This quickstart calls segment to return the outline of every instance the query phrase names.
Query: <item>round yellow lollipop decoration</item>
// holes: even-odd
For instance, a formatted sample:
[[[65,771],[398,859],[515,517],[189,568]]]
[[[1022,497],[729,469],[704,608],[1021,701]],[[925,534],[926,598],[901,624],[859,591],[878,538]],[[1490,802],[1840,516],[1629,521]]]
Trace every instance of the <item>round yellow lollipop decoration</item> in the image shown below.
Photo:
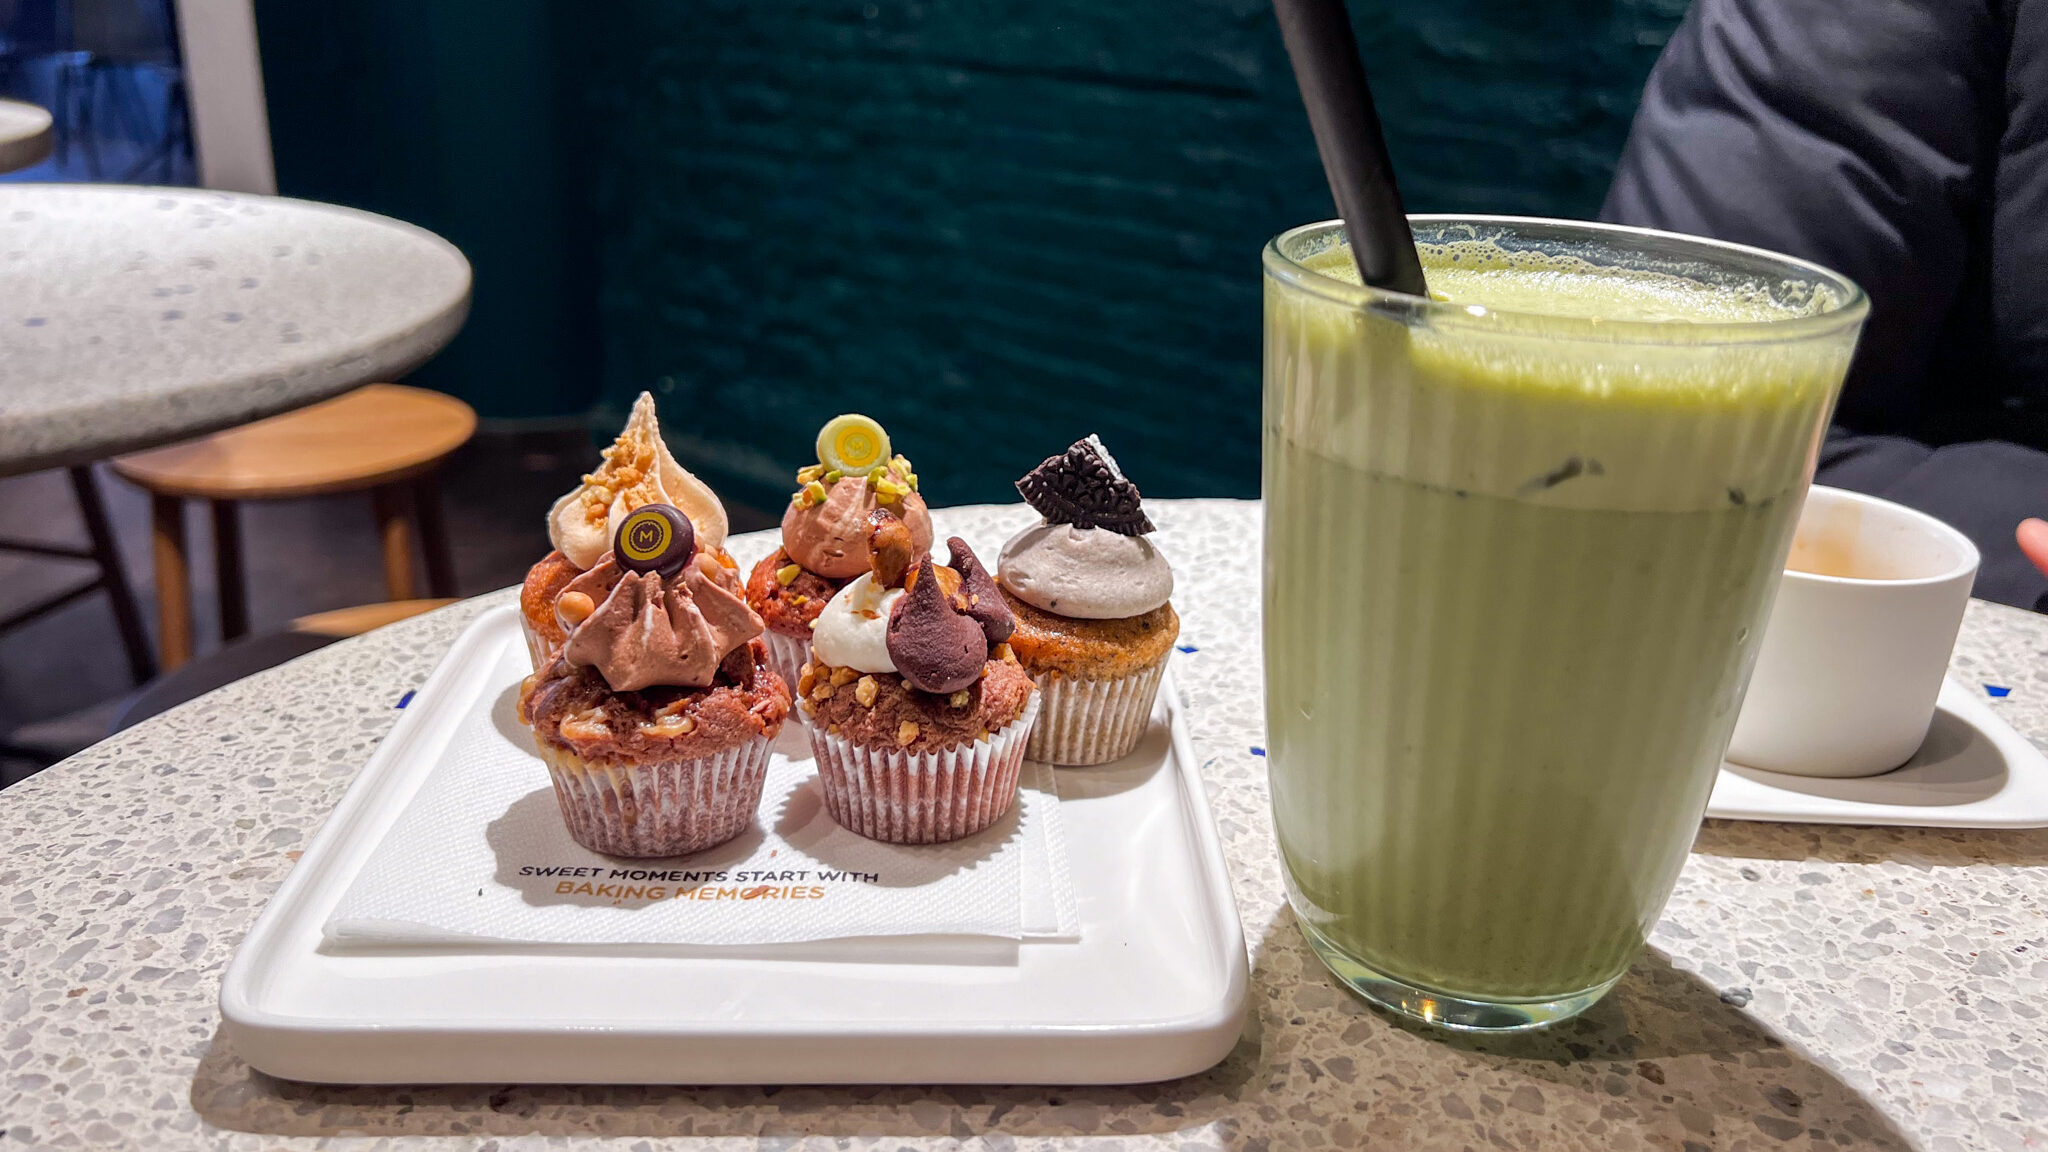
[[[865,476],[886,465],[890,457],[890,441],[884,429],[873,419],[861,414],[843,414],[832,419],[821,430],[816,445],[819,461],[829,470],[836,470],[847,476]]]

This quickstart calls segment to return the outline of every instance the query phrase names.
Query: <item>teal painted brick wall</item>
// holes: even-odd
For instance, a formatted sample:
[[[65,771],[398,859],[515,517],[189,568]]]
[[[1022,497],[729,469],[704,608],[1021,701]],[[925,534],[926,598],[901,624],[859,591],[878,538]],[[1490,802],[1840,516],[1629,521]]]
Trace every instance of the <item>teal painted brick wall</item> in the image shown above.
[[[347,0],[343,3],[255,0],[280,193],[349,205],[412,221],[445,236],[469,256],[475,275],[473,306],[463,333],[412,381],[456,394],[490,417],[537,417],[586,412],[597,399],[594,235],[589,214],[591,174],[581,110],[589,57],[581,48],[592,27],[580,7],[554,0]]]
[[[588,411],[611,427],[640,388],[660,392],[677,449],[739,499],[773,504],[826,416],[857,408],[884,418],[941,503],[1006,498],[1014,475],[1086,431],[1100,431],[1152,494],[1251,494],[1257,485],[1258,247],[1281,228],[1330,215],[1329,201],[1267,0],[629,0],[594,6],[558,0],[364,0],[340,6],[257,0],[280,181],[286,193],[361,205],[435,227],[465,248],[478,274],[469,329],[419,378],[469,399],[488,417]],[[1649,66],[1683,9],[1683,0],[1391,0],[1352,7],[1411,208],[1586,216],[1596,210]]]
[[[1150,494],[1247,495],[1257,491],[1259,246],[1281,228],[1330,215],[1327,194],[1267,0],[710,0],[684,5],[648,1],[617,6],[594,51],[587,97],[598,182],[604,420],[616,419],[639,388],[655,388],[679,451],[739,497],[776,499],[823,418],[851,408],[876,414],[917,464],[934,503],[1008,499],[1013,476],[1080,435],[1099,430]],[[1406,0],[1352,8],[1411,209],[1589,216],[1597,209],[1649,66],[1683,11],[1683,0]]]

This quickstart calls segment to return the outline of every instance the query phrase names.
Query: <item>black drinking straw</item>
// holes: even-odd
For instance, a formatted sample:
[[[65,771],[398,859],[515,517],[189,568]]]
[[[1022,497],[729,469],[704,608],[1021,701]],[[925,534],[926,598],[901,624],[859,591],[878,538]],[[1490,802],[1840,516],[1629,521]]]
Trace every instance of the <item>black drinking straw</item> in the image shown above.
[[[1426,297],[1427,288],[1354,38],[1352,27],[1342,0],[1272,0],[1331,189],[1365,285]]]

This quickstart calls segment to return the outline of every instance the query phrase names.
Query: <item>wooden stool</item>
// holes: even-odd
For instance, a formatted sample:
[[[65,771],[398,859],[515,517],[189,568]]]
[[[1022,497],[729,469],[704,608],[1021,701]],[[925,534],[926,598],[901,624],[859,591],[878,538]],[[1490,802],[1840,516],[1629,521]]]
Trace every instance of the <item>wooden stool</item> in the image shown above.
[[[205,499],[211,504],[223,639],[232,640],[247,633],[249,620],[235,501],[281,499],[370,490],[382,544],[388,596],[395,601],[416,599],[411,528],[417,528],[432,596],[453,597],[455,580],[433,471],[473,434],[477,420],[470,406],[443,394],[399,385],[373,384],[323,403],[187,442],[121,457],[112,462],[118,474],[152,494],[155,574],[160,613],[159,661],[166,672],[190,658],[192,651],[190,572],[184,528],[184,498]]]

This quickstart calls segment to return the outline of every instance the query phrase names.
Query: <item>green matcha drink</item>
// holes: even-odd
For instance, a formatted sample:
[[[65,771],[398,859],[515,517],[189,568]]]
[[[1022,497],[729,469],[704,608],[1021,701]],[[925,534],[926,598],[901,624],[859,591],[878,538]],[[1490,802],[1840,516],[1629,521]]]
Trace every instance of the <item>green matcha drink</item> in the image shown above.
[[[1457,1027],[1500,1028],[1541,1024],[1583,1010],[1628,967],[1676,881],[1725,748],[1823,428],[1866,308],[1855,285],[1821,269],[1761,253],[1638,231],[1532,221],[1416,219],[1434,304],[1362,289],[1334,224],[1295,230],[1266,251],[1265,634],[1269,760],[1276,827],[1295,909],[1319,954],[1352,987],[1395,1008]]]

